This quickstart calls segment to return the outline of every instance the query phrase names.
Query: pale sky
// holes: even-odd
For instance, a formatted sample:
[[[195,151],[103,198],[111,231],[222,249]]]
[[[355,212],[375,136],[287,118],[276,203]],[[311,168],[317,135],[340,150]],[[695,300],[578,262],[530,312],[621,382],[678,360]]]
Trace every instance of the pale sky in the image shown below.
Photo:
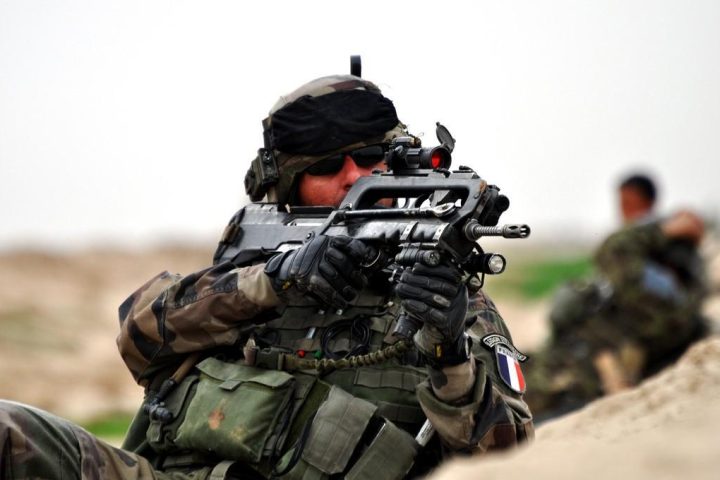
[[[435,145],[434,123],[441,120],[457,140],[453,164],[471,166],[510,197],[512,204],[503,221],[528,223],[539,240],[575,233],[598,242],[617,222],[614,187],[623,173],[639,167],[658,176],[663,210],[691,206],[712,217],[720,214],[720,165],[720,2],[655,0],[567,1],[361,1],[269,1],[265,2],[152,0],[84,1],[0,0],[0,251],[25,245],[72,249],[105,244],[138,247],[171,239],[209,240],[217,237],[234,211],[245,201],[242,182],[248,163],[262,143],[260,121],[279,96],[316,77],[349,71],[349,55],[362,54],[363,76],[379,84],[413,133],[425,132],[425,145]]]

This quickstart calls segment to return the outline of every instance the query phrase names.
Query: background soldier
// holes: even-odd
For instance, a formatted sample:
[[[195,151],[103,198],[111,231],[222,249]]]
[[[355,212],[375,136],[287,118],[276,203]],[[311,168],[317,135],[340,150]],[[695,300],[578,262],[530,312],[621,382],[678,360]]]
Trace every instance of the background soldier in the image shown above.
[[[703,264],[697,250],[704,232],[703,220],[690,211],[681,211],[665,218],[657,217],[654,210],[657,194],[654,182],[647,175],[635,174],[624,179],[619,186],[619,201],[624,227],[603,242],[594,255],[595,277],[564,284],[556,294],[550,315],[551,337],[541,351],[532,356],[527,365],[527,376],[530,388],[527,400],[538,419],[576,408],[604,393],[612,393],[633,385],[676,360],[690,344],[705,335],[707,326],[699,311],[706,292]]]
[[[403,273],[395,289],[383,272],[365,274],[359,266],[368,260],[369,247],[357,239],[319,235],[296,249],[283,252],[242,249],[243,209],[232,220],[221,241],[212,267],[186,276],[163,273],[150,280],[120,306],[119,350],[133,376],[147,391],[145,403],[133,422],[122,450],[113,448],[66,422],[39,411],[9,403],[0,403],[0,441],[3,471],[13,478],[61,478],[74,477],[103,478],[214,478],[250,477],[323,478],[340,475],[356,478],[403,478],[424,474],[451,452],[481,452],[511,446],[534,435],[530,413],[522,398],[524,387],[519,367],[512,384],[497,371],[497,347],[512,353],[510,334],[492,302],[477,288],[467,287],[461,271],[446,263],[432,268],[419,264]],[[372,82],[348,75],[320,78],[281,98],[263,123],[266,149],[261,151],[249,171],[245,186],[255,201],[266,194],[268,215],[292,205],[338,205],[357,178],[383,168],[384,151],[392,138],[409,135],[397,117],[393,105]],[[386,358],[376,352],[390,352],[395,341],[390,334],[402,310],[423,325],[413,338],[417,349]],[[291,368],[287,365],[312,357],[335,362],[364,356],[377,361],[321,372]],[[273,154],[279,174],[272,182],[260,177],[264,154]],[[437,432],[424,447],[413,439],[428,418]],[[492,334],[496,343],[488,346],[479,340]]]

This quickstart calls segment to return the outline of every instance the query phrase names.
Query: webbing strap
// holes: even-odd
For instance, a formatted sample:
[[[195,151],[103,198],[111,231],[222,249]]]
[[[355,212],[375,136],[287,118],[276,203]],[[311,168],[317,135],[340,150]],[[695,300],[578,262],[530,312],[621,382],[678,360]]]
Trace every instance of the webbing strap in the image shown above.
[[[164,469],[186,467],[196,465],[208,465],[208,457],[200,452],[185,452],[187,453],[173,454],[165,456],[162,462],[162,468]]]
[[[225,480],[227,474],[229,470],[236,462],[227,460],[219,463],[214,467],[209,476],[207,480]]]

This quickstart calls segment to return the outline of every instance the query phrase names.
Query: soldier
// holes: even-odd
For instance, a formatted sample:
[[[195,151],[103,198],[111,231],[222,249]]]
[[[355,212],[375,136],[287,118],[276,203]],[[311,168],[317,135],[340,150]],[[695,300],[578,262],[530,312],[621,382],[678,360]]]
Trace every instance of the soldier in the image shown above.
[[[624,179],[619,187],[620,210],[624,227],[603,242],[594,255],[595,276],[571,282],[558,290],[550,315],[551,335],[546,345],[527,364],[527,376],[530,390],[526,400],[539,420],[576,408],[601,395],[616,392],[634,385],[677,359],[688,346],[706,333],[706,324],[700,310],[705,291],[703,264],[697,250],[704,231],[702,219],[686,209],[663,218],[655,214],[656,186],[647,175],[635,174]]]
[[[146,400],[130,428],[122,450],[108,446],[75,426],[42,412],[6,403],[0,406],[0,446],[2,465],[12,478],[61,478],[80,478],[171,478],[175,479],[266,478],[411,478],[426,473],[452,452],[480,453],[511,446],[533,437],[532,417],[522,398],[523,387],[509,383],[498,371],[495,344],[487,346],[479,339],[491,334],[501,348],[512,349],[510,334],[492,302],[476,287],[469,292],[459,269],[446,263],[433,268],[418,264],[404,273],[394,288],[384,273],[365,273],[359,266],[368,259],[369,246],[353,238],[318,235],[297,249],[280,252],[242,249],[243,209],[233,217],[221,241],[212,267],[186,276],[163,272],[146,283],[120,306],[119,351],[137,382],[146,388]],[[246,187],[254,201],[266,197],[268,212],[285,210],[289,206],[338,206],[355,180],[384,167],[383,159],[389,140],[410,134],[396,116],[395,107],[374,84],[356,76],[340,75],[316,79],[280,99],[263,122],[266,150],[261,150],[246,178]],[[401,352],[390,333],[402,310],[423,325],[414,336],[415,350]],[[344,367],[320,372],[290,367],[311,358],[343,363]],[[266,153],[276,160],[278,175],[265,182],[260,171]],[[425,446],[414,438],[428,419],[436,432]],[[369,362],[352,362],[361,356]]]

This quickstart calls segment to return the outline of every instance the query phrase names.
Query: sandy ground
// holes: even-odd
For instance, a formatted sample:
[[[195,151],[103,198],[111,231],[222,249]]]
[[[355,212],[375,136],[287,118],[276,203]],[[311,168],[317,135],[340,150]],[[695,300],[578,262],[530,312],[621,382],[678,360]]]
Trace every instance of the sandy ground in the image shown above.
[[[581,410],[539,427],[535,441],[528,447],[492,457],[467,459],[450,462],[433,476],[433,480],[524,478],[540,480],[561,479],[686,479],[718,479],[718,457],[720,453],[720,335],[696,344],[675,366],[649,379],[635,389],[597,400]]]
[[[142,253],[93,252],[63,256],[33,253],[18,253],[0,256],[0,397],[30,404],[79,421],[116,411],[133,412],[142,400],[142,389],[136,385],[119,357],[115,344],[118,329],[117,308],[129,294],[157,273],[166,270],[189,273],[210,263],[212,246],[200,249],[173,248]]]
[[[209,264],[212,245],[201,248],[169,248],[140,253],[94,251],[62,256],[26,252],[0,255],[0,397],[28,403],[80,422],[112,412],[135,412],[143,393],[126,370],[116,350],[117,307],[134,289],[162,270],[188,273]],[[582,410],[538,427],[536,439],[529,447],[489,457],[459,460],[441,469],[433,478],[442,479],[523,477],[537,479],[671,479],[720,479],[717,467],[720,454],[720,334],[695,346],[679,363],[632,390],[598,400]],[[517,347],[530,352],[544,340],[548,301],[531,304],[495,299],[513,333]],[[706,312],[715,319],[716,331],[720,333],[720,295],[716,295],[707,303]],[[716,292],[720,292],[720,255],[716,255],[710,272]]]

